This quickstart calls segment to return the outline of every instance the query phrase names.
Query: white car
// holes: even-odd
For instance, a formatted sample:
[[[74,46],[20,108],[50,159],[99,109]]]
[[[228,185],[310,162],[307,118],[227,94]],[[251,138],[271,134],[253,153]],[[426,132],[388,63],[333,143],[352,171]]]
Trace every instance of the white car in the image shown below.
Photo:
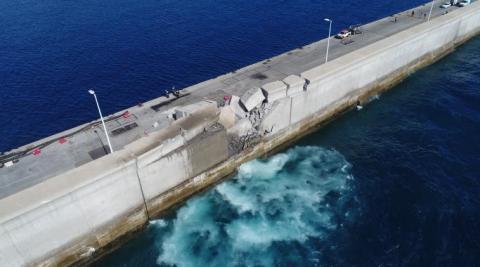
[[[349,30],[345,29],[341,31],[336,35],[337,40],[338,39],[343,39],[351,35],[351,32]]]
[[[470,4],[472,2],[469,0],[463,0],[458,4],[462,7],[464,7]]]
[[[447,2],[445,3],[440,6],[441,8],[445,8],[445,9],[450,7],[453,5],[449,2]]]

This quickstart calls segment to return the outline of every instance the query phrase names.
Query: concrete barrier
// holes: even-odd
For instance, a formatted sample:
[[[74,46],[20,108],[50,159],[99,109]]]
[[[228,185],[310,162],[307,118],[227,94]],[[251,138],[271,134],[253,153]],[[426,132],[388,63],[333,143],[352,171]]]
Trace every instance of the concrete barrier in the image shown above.
[[[311,107],[315,107],[315,103],[311,103],[315,101],[309,101],[307,92],[302,92],[290,97],[291,98],[291,108],[290,121],[292,125],[298,123],[312,114],[318,108],[313,108]]]
[[[262,86],[262,90],[266,98],[268,103],[272,103],[276,100],[286,97],[287,88],[286,84],[280,81],[273,81],[275,82],[268,83]]]
[[[306,81],[302,78],[296,75],[291,75],[282,80],[287,86],[287,96],[294,96],[298,94],[303,92]]]

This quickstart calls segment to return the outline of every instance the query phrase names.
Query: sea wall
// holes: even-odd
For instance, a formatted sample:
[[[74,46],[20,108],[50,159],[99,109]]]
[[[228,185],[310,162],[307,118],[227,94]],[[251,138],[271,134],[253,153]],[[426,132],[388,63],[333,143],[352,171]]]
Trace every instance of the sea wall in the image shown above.
[[[133,143],[118,151],[8,197],[0,200],[0,266],[27,266],[38,265],[49,266],[85,263],[104,248],[132,232],[139,230],[154,216],[224,178],[244,162],[269,152],[309,132],[320,124],[368,97],[392,86],[413,71],[436,60],[480,31],[480,1],[468,7],[442,16],[389,37],[320,66],[298,74],[304,81],[304,87],[297,79],[290,95],[287,81],[283,81],[287,86],[287,95],[276,95],[258,128],[263,137],[259,142],[237,154],[230,154],[228,147],[228,131],[218,123],[219,111],[213,107],[180,119],[171,126]]]
[[[145,226],[148,221],[148,211],[145,207],[154,204],[153,198],[180,184],[187,179],[202,172],[228,157],[225,135],[225,129],[217,125],[218,113],[216,109],[208,109],[180,120],[167,129],[154,133],[148,138],[143,138],[119,151],[96,160],[1,200],[0,205],[0,266],[62,266],[87,261],[97,250],[109,245],[114,241]]]
[[[476,10],[472,9],[468,12],[442,16],[428,23],[422,24],[399,33],[368,46],[355,51],[326,64],[307,71],[299,75],[307,81],[306,91],[299,95],[292,97],[291,120],[293,124],[298,122],[310,115],[329,106],[333,103],[352,94],[357,90],[367,88],[373,88],[380,82],[393,75],[399,75],[402,71],[407,70],[413,65],[418,62],[432,59],[452,49],[456,44],[477,31],[480,24],[480,14],[477,3]]]
[[[0,209],[1,213],[0,236],[0,266],[45,265],[60,265],[65,261],[69,262],[68,258],[86,257],[94,252],[94,248],[99,248],[130,231],[130,227],[137,228],[147,219],[143,209],[143,202],[136,174],[135,162],[126,153],[122,152],[115,157],[105,157],[100,160],[89,163],[88,167],[75,169],[63,175],[53,178],[6,199],[2,199]]]

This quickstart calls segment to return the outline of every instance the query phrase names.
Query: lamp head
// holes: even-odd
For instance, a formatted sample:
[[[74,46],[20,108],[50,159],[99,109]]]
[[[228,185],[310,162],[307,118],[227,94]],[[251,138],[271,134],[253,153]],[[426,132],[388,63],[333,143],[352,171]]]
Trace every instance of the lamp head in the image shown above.
[[[331,19],[327,18],[325,18],[324,21],[329,22],[331,22]]]
[[[95,91],[91,89],[87,91],[92,95],[96,94],[95,93]]]

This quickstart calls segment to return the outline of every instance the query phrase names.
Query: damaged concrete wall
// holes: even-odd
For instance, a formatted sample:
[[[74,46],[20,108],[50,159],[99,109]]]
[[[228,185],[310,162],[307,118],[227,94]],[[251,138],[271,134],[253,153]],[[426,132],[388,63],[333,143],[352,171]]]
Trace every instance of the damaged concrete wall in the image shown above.
[[[285,129],[290,125],[291,115],[291,111],[292,101],[290,97],[285,97],[274,102],[272,107],[270,111],[264,117],[260,127],[260,134],[275,134],[281,130]]]
[[[123,149],[110,154],[3,199],[0,203],[0,266],[49,265],[66,265],[84,260],[101,248],[123,236],[144,226],[148,219],[143,195],[154,198],[185,180],[221,161],[225,160],[228,155],[226,146],[225,130],[221,127],[214,128],[214,134],[198,141],[196,136],[208,134],[207,130],[216,124],[218,117],[218,109],[206,108],[177,121],[169,127],[161,130],[128,145]],[[204,141],[213,148],[207,161],[199,161],[202,147],[187,148],[191,144]]]
[[[226,131],[222,126],[215,129],[211,129],[203,134],[198,136],[193,140],[190,143],[186,148],[191,170],[190,177],[196,176],[228,158],[228,145]]]

